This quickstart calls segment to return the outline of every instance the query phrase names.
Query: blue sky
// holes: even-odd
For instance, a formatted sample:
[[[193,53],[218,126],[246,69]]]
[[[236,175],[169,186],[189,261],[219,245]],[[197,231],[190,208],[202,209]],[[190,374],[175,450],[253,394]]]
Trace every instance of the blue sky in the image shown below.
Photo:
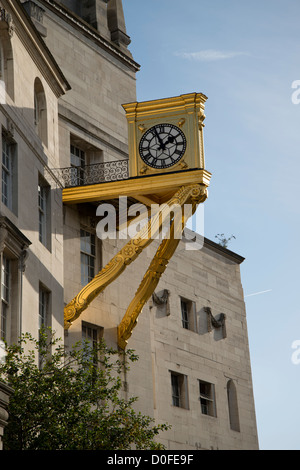
[[[300,308],[299,303],[300,281],[299,231],[300,202],[300,104],[293,103],[292,96],[298,90],[292,88],[292,83],[300,78],[300,4],[298,0],[191,0],[123,0],[127,31],[132,40],[130,50],[142,69],[137,75],[137,97],[139,101],[175,96],[183,93],[202,92],[207,96],[205,138],[206,169],[212,173],[209,197],[205,204],[205,236],[215,241],[215,235],[219,233],[237,237],[230,242],[229,248],[246,258],[241,267],[246,306],[260,449],[300,449],[299,421],[300,417],[300,364],[292,363],[292,343],[300,339]]]

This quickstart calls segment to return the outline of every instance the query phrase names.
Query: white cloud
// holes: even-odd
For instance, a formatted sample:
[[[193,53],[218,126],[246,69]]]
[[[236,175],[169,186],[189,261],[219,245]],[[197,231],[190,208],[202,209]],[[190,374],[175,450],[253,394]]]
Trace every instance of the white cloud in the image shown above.
[[[244,52],[227,51],[227,52],[210,49],[208,50],[204,50],[196,52],[177,52],[174,54],[184,59],[192,60],[197,61],[212,61],[228,59],[243,55],[248,55]]]

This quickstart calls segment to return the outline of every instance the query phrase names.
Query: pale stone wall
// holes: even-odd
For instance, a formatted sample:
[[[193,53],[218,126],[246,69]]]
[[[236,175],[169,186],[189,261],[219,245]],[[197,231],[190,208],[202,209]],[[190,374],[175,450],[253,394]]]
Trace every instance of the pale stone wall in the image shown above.
[[[61,335],[63,334],[63,226],[61,193],[50,169],[59,167],[58,112],[58,106],[57,97],[53,90],[51,71],[41,65],[42,61],[37,57],[37,61],[32,58],[32,48],[24,38],[24,32],[17,22],[15,30],[11,38],[15,91],[13,100],[7,94],[0,113],[0,123],[3,131],[9,131],[12,140],[15,144],[15,177],[13,188],[16,204],[12,211],[1,202],[1,215],[6,216],[30,242],[25,272],[22,274],[22,267],[18,266],[11,279],[12,295],[17,297],[19,303],[14,309],[14,316],[18,318],[15,328],[11,325],[9,337],[9,341],[16,341],[21,332],[20,323],[23,332],[31,332],[35,338],[38,334],[39,294],[39,286],[41,282],[50,292],[50,300],[49,311],[53,310],[53,316],[50,321],[51,326]],[[38,189],[39,174],[49,186],[49,207],[48,214],[51,230],[48,247],[44,246],[39,240]],[[34,83],[37,76],[41,82],[44,90],[47,112],[47,126],[48,142],[45,146],[37,134],[34,124]],[[0,141],[2,137],[0,132]]]
[[[157,406],[155,412],[156,418],[173,424],[173,429],[164,435],[163,440],[170,449],[182,448],[227,449],[257,449],[257,437],[250,363],[247,335],[246,316],[238,263],[210,246],[205,247],[198,252],[186,251],[181,245],[171,262],[159,285],[159,289],[168,289],[170,293],[170,316],[162,316],[155,306],[142,313],[149,314],[154,339],[152,345],[155,354],[156,396]],[[172,407],[171,391],[169,370],[182,373],[188,377],[189,403],[189,410]],[[199,400],[199,379],[215,385],[217,417],[202,415]],[[229,379],[233,380],[237,389],[240,424],[240,432],[232,431],[229,424],[227,394],[226,387]],[[196,302],[197,331],[186,330],[182,327],[180,308],[180,296]],[[220,330],[207,331],[207,318],[202,308],[207,306],[211,307],[213,315],[217,317],[221,313],[226,313],[226,338],[222,338]]]
[[[129,347],[135,350],[140,358],[125,378],[125,396],[139,396],[136,408],[161,422],[169,422],[173,428],[160,437],[168,449],[257,449],[257,440],[248,345],[245,308],[239,268],[239,259],[209,244],[199,251],[186,251],[182,242],[162,278],[157,290],[169,289],[170,293],[170,316],[166,314],[151,301],[145,306],[129,341]],[[89,37],[84,38],[81,29],[48,11],[43,20],[48,32],[46,40],[73,89],[60,100],[60,154],[62,167],[70,165],[69,147],[71,134],[84,142],[102,150],[104,161],[127,157],[127,126],[121,104],[135,100],[135,79],[133,70],[126,64]],[[72,325],[66,337],[67,346],[81,339],[82,322],[103,328],[105,341],[111,346],[117,347],[117,327],[126,311],[155,252],[155,242],[111,285],[106,289]],[[82,208],[75,206],[64,209],[64,299],[67,304],[82,288],[80,280],[80,227],[96,231],[92,222],[96,214],[96,206]],[[186,375],[188,382],[189,410],[172,406],[170,370]],[[199,400],[199,379],[215,384],[217,417],[202,415]],[[229,379],[233,380],[237,389],[240,425],[240,432],[230,430],[226,386]],[[181,319],[180,296],[194,302],[196,307],[197,331],[183,329]],[[107,240],[97,244],[97,264],[104,266],[115,255],[125,241]],[[223,338],[218,329],[207,332],[207,319],[203,307],[210,307],[213,315],[226,314],[227,337]]]
[[[70,139],[69,133],[79,137],[104,151],[104,161],[128,158],[127,141],[127,124],[121,104],[136,100],[135,74],[132,66],[118,55],[118,51],[115,47],[110,50],[103,46],[97,38],[87,37],[84,31],[71,22],[66,22],[66,18],[61,18],[48,10],[44,17],[44,24],[47,29],[46,42],[71,86],[71,90],[59,101],[60,122],[63,129],[60,141],[61,167],[68,167],[70,163],[70,156],[68,152]]]
[[[161,435],[161,441],[170,449],[256,449],[258,445],[247,332],[246,314],[240,277],[239,260],[214,244],[208,244],[200,251],[187,251],[182,241],[179,247],[162,277],[156,292],[161,293],[165,288],[170,291],[168,316],[164,306],[157,306],[151,299],[144,308],[127,346],[139,354],[139,361],[133,365],[127,376],[127,396],[138,396],[137,409],[161,422],[169,422],[173,429]],[[122,319],[155,252],[155,241],[126,271],[103,292],[71,327],[68,334],[68,341],[80,340],[81,321],[104,327],[104,337],[110,346],[117,346],[117,325]],[[170,370],[188,376],[189,410],[172,406],[172,398]],[[199,398],[199,379],[215,385],[217,417],[206,416],[201,413]],[[239,433],[230,429],[226,386],[229,379],[234,380],[237,390],[240,427]],[[196,331],[185,330],[182,326],[180,302],[181,297],[195,302],[197,327]],[[213,328],[210,333],[207,328],[207,316],[203,309],[210,306],[215,318],[221,313],[226,313],[226,336],[224,339],[220,330]],[[120,240],[103,241],[103,266],[110,260],[122,244]],[[72,292],[82,289],[78,280],[73,286]],[[74,268],[80,278],[75,262],[70,269],[74,278]],[[73,243],[77,242],[74,235]]]
[[[127,124],[121,104],[135,100],[135,69],[114,47],[110,49],[74,22],[57,13],[51,8],[45,11],[43,26],[47,32],[46,42],[72,88],[58,103],[48,82],[17,37],[14,36],[16,96],[15,103],[8,101],[0,116],[2,126],[7,126],[7,116],[13,121],[19,158],[18,211],[15,215],[2,205],[1,210],[23,233],[32,243],[23,280],[23,303],[22,307],[23,331],[30,331],[36,336],[38,325],[38,290],[40,281],[52,292],[52,326],[60,334],[63,328],[63,305],[71,300],[82,288],[80,273],[80,227],[95,231],[96,206],[62,208],[61,193],[51,175],[51,168],[70,167],[70,144],[72,136],[101,151],[104,161],[127,158]],[[247,332],[246,315],[239,269],[240,258],[209,243],[200,251],[187,251],[182,241],[175,255],[161,279],[157,291],[170,290],[169,315],[150,300],[145,306],[128,345],[141,357],[124,379],[127,383],[125,394],[139,397],[136,407],[144,413],[172,425],[172,429],[160,437],[168,449],[257,449],[257,439]],[[101,294],[71,327],[66,338],[66,346],[81,339],[82,321],[104,328],[104,337],[109,346],[117,346],[117,327],[126,311],[155,252],[158,243],[154,242],[120,277]],[[50,250],[43,246],[38,239],[37,180],[40,171],[51,186],[52,225]],[[35,76],[39,76],[44,86],[49,112],[48,148],[43,147],[33,128],[33,84]],[[187,376],[189,403],[188,409],[172,406],[170,370]],[[207,416],[201,413],[199,399],[199,379],[215,384],[217,417]],[[240,424],[240,432],[230,430],[226,389],[228,379],[233,379],[237,390]],[[97,243],[97,270],[106,264],[126,241],[110,240]],[[197,324],[196,332],[182,328],[180,301],[181,296],[195,303]],[[222,337],[219,330],[207,331],[207,320],[204,307],[210,307],[214,316],[226,313],[226,338]]]

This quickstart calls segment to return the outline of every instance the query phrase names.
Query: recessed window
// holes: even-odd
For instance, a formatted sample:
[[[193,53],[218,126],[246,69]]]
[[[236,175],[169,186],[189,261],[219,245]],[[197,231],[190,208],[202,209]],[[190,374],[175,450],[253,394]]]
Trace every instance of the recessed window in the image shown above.
[[[98,360],[97,343],[102,339],[103,335],[103,328],[83,322],[82,323],[82,340],[88,343],[88,347],[89,345],[88,351],[89,357],[92,357],[95,365],[98,364]]]
[[[41,283],[39,286],[39,332],[43,329],[48,327],[51,323],[49,307],[50,305],[50,293]],[[42,368],[42,360],[45,359],[43,355],[39,355],[39,368]],[[46,334],[48,334],[47,331]]]
[[[77,146],[71,144],[70,149],[71,174],[71,184],[74,186],[79,185],[83,185],[84,183],[84,167],[86,164],[86,158],[84,150],[83,150]]]
[[[50,198],[50,187],[40,175],[38,185],[38,207],[39,229],[39,241],[50,250],[51,242],[51,221]]]
[[[85,153],[83,150],[76,146],[71,144],[70,151],[71,162],[71,166],[76,167],[81,167],[85,166]]]
[[[49,291],[47,291],[44,287],[40,285],[39,290],[39,330],[43,327],[47,327],[49,323],[49,317],[48,319],[49,311],[49,298],[50,296]]]
[[[95,348],[96,344],[100,341],[103,335],[103,328],[83,322],[82,323],[82,339],[90,343],[92,349]]]
[[[172,404],[173,406],[187,409],[188,407],[188,395],[187,380],[187,376],[185,375],[174,372],[171,372],[171,376],[172,398]]]
[[[196,323],[195,303],[189,300],[181,298],[181,311],[182,327],[189,330],[193,331],[197,331],[196,324]]]
[[[81,284],[84,285],[88,284],[95,276],[95,262],[96,256],[95,239],[95,235],[85,230],[81,229],[80,232],[81,268]]]
[[[228,406],[229,412],[230,428],[235,431],[239,432],[240,430],[239,416],[238,405],[236,387],[233,381],[229,380],[227,384],[227,390]]]
[[[0,37],[0,79],[3,84],[5,79],[4,74],[4,52],[2,42]],[[2,87],[2,84],[1,85]]]
[[[38,78],[36,78],[34,84],[34,101],[33,105],[34,113],[34,125],[37,133],[44,145],[48,146],[48,130],[47,109],[46,98],[43,86],[41,80]]]
[[[74,135],[70,135],[70,181],[67,182],[71,186],[78,186],[97,183],[105,177],[103,164],[104,162],[104,157],[103,150],[96,147],[90,143]]]
[[[11,41],[11,37],[9,36],[8,29],[1,29],[0,32],[0,88],[1,86],[0,93],[1,104],[6,104],[6,94],[8,94],[13,101],[14,99],[14,61],[13,50]]]
[[[1,327],[0,339],[7,340],[8,338],[8,324],[9,318],[8,320],[10,306],[11,278],[10,280],[11,272],[11,267],[10,260],[4,255],[2,256],[1,279],[1,323],[0,327]]]
[[[199,380],[200,401],[202,414],[203,414],[211,416],[216,417],[216,413],[215,392],[215,388],[214,384],[205,381]]]
[[[38,185],[38,199],[39,221],[39,240],[44,244],[45,244],[46,238],[46,219],[47,215],[46,200],[46,190],[44,186]]]
[[[16,203],[15,180],[16,175],[15,170],[16,150],[16,146],[4,132],[2,135],[2,201],[10,210],[15,211],[16,207]]]
[[[0,321],[0,339],[3,338],[10,344],[17,341],[21,333],[20,328],[21,300],[22,302],[21,289],[21,277],[26,267],[27,250],[30,244],[30,240],[22,234],[21,230],[12,223],[9,218],[5,216],[0,216],[0,237],[2,244],[2,251],[0,255],[1,283]]]

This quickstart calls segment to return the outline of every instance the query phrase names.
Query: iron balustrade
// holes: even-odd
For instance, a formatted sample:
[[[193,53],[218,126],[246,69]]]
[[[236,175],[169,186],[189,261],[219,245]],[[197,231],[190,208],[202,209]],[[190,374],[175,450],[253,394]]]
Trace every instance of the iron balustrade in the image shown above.
[[[67,188],[86,185],[90,185],[100,183],[124,180],[129,178],[129,173],[128,160],[120,160],[118,161],[104,162],[81,166],[75,166],[53,170],[54,171],[64,187]]]

